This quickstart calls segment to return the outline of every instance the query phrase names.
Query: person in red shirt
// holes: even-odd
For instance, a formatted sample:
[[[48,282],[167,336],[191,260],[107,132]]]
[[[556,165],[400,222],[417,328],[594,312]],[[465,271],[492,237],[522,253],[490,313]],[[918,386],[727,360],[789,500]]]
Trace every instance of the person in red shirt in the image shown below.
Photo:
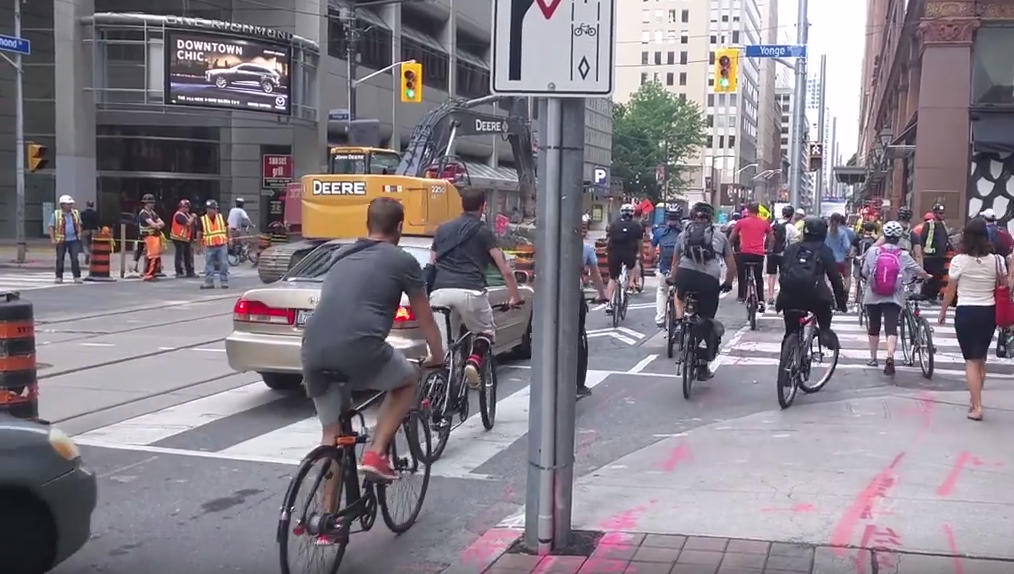
[[[764,289],[763,274],[765,258],[765,241],[769,245],[774,245],[774,238],[770,223],[759,215],[759,205],[752,201],[747,207],[748,216],[737,221],[729,238],[730,243],[735,243],[738,238],[740,248],[737,254],[738,286],[738,300],[743,303],[746,299],[747,273],[752,269],[757,291],[758,303],[760,312],[764,312]]]

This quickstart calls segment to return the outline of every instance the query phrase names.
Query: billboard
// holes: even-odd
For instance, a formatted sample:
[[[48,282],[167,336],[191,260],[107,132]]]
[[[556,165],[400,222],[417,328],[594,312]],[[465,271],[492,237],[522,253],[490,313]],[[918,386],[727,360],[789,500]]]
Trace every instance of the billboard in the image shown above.
[[[171,105],[184,105],[236,110],[253,110],[289,116],[291,110],[290,72],[291,68],[291,47],[258,39],[243,38],[207,32],[165,30],[165,103]]]

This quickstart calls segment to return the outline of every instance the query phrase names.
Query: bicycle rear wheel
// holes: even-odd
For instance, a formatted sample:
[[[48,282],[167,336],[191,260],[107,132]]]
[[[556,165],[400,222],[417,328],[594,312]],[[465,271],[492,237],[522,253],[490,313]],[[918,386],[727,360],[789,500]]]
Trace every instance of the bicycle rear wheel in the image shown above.
[[[750,329],[754,331],[757,330],[757,319],[758,305],[755,293],[748,296],[747,303],[747,309],[748,321]]]
[[[301,463],[286,492],[276,531],[276,539],[279,545],[279,553],[281,574],[291,574],[295,572],[307,572],[307,566],[290,568],[292,553],[297,551],[291,547],[290,536],[306,544],[312,554],[308,562],[319,566],[316,571],[308,569],[315,574],[335,574],[340,566],[348,544],[348,533],[352,517],[340,518],[340,534],[328,544],[318,544],[318,538],[329,533],[320,531],[326,515],[333,517],[338,509],[322,509],[315,512],[310,511],[309,506],[322,498],[321,490],[327,477],[335,481],[335,500],[341,501],[344,494],[344,486],[347,479],[346,473],[351,471],[352,465],[342,463],[346,458],[344,451],[331,447],[318,447]],[[308,488],[306,499],[301,502],[298,496],[304,487]],[[338,469],[338,478],[334,477],[334,468]],[[319,466],[317,473],[310,473]],[[322,552],[325,556],[315,556]]]
[[[670,298],[666,305],[665,323],[666,333],[666,354],[667,358],[672,359],[674,356],[674,348],[676,333],[673,304]]]
[[[806,370],[805,375],[799,378],[799,388],[808,394],[819,392],[831,379],[836,369],[840,353],[839,349],[831,349],[824,346],[820,340],[819,334],[814,333],[810,335],[810,341],[809,366]],[[827,366],[827,370],[819,377],[815,383],[811,384],[810,381],[814,374],[814,363],[824,364],[824,360],[827,355],[831,355]]]
[[[797,393],[797,384],[799,369],[800,350],[799,333],[792,333],[782,343],[776,383],[778,403],[782,409],[787,409],[792,405]]]
[[[451,429],[451,420],[454,414],[447,411],[451,402],[449,395],[450,388],[448,376],[442,371],[435,371],[427,374],[421,387],[422,393],[420,404],[423,411],[432,425],[436,427],[436,441],[426,462],[430,465],[440,459],[447,445]]]
[[[240,257],[238,253],[229,252],[227,256],[227,260],[230,267],[234,267],[239,265],[240,261]]]
[[[898,330],[898,340],[903,356],[903,363],[908,366],[914,365],[914,345],[916,332],[910,325],[911,319],[908,311],[904,308],[899,321]]]
[[[682,382],[682,390],[684,399],[689,400],[691,396],[692,387],[697,375],[696,362],[696,343],[689,328],[684,327],[683,332],[682,354],[683,358],[681,366]]]
[[[923,317],[919,317],[916,321],[917,329],[917,333],[913,338],[913,355],[917,356],[920,368],[925,379],[931,379],[934,371],[934,354],[935,350],[932,335],[932,330],[927,320]]]
[[[621,295],[620,291],[624,287],[618,283],[612,297],[612,325],[614,329],[618,327],[620,322],[621,306]]]
[[[413,409],[405,419],[388,448],[388,455],[392,468],[401,476],[397,481],[376,483],[378,503],[384,522],[391,531],[397,534],[406,532],[415,522],[422,508],[430,477],[430,465],[425,461],[431,458],[431,437],[428,424],[424,415],[418,409]],[[392,510],[391,498],[400,498],[402,493],[411,492],[413,486],[418,486],[418,491],[415,500],[407,505],[408,512],[401,518],[396,518]],[[404,497],[407,501],[411,501],[411,493]],[[400,435],[404,437],[402,444],[398,444]]]
[[[487,350],[487,354],[483,361],[483,371],[478,391],[479,397],[480,414],[483,427],[487,430],[492,430],[495,424],[496,409],[497,403],[497,376],[495,366],[495,361],[491,350]]]

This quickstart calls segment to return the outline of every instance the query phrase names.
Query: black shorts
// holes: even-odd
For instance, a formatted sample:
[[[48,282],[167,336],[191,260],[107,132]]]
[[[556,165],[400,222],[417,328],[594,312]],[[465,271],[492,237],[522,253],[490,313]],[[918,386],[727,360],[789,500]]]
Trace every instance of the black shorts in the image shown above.
[[[634,269],[637,262],[637,254],[636,250],[630,250],[626,248],[609,248],[607,254],[607,258],[609,277],[614,280],[619,279],[622,266],[626,265],[628,272]]]
[[[706,273],[690,269],[681,268],[677,270],[674,285],[680,300],[685,300],[687,293],[694,293],[697,301],[697,312],[702,318],[714,319],[717,313],[719,305],[720,284],[718,279]]]
[[[766,257],[766,275],[777,275],[779,271],[783,256],[780,254],[768,254]]]
[[[988,357],[993,335],[996,329],[995,318],[995,306],[964,306],[960,305],[955,307],[954,316],[954,329],[964,360],[984,360]]]

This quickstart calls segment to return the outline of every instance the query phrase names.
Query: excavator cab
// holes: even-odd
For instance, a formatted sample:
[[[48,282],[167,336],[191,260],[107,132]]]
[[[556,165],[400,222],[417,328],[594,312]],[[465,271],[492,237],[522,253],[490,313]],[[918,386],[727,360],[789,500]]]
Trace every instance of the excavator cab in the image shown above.
[[[445,180],[459,190],[466,188],[471,187],[471,181],[465,163],[454,156],[444,155],[436,162],[427,167],[424,172],[424,178],[429,179],[441,179]]]
[[[350,147],[342,146],[329,148],[329,159],[328,174],[333,175],[395,175],[401,160],[400,154],[390,149],[385,149],[362,147]]]

